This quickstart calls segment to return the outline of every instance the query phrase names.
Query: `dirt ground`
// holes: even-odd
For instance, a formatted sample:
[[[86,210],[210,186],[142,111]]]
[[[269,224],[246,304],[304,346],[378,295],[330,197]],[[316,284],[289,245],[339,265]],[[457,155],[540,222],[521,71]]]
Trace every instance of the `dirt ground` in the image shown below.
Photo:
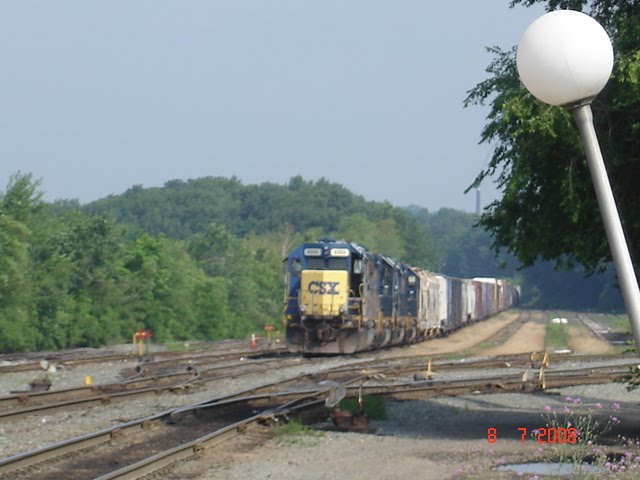
[[[510,311],[504,312],[495,317],[472,325],[457,331],[446,337],[433,339],[413,345],[407,348],[397,349],[386,352],[382,356],[402,356],[414,354],[415,355],[434,355],[466,351],[488,339],[518,319],[519,315],[517,312]]]
[[[518,328],[512,335],[493,348],[480,348],[482,344],[517,320],[519,316],[518,312],[508,311],[500,314],[495,317],[475,324],[455,332],[447,337],[434,339],[404,348],[386,352],[381,356],[403,356],[408,354],[421,355],[435,355],[453,353],[465,351],[485,355],[495,355],[514,354],[526,352],[543,351],[545,347],[545,337],[547,316],[542,312],[531,312],[531,319]],[[576,353],[583,354],[603,354],[612,352],[613,348],[609,343],[597,337],[581,324],[571,324],[564,326],[570,348]]]
[[[576,353],[583,354],[605,354],[613,351],[613,347],[607,342],[597,337],[589,331],[583,326],[569,325],[565,325],[565,331],[568,338],[569,347]]]
[[[491,355],[513,354],[538,351],[543,351],[545,347],[545,324],[529,322],[523,325],[505,342],[501,345],[486,351],[486,354]]]

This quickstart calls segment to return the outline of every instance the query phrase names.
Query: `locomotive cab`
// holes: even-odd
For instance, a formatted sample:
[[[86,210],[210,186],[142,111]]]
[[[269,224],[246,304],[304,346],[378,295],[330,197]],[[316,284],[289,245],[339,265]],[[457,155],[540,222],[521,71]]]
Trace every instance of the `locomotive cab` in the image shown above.
[[[362,317],[361,301],[363,280],[363,258],[365,251],[356,244],[324,239],[319,242],[304,244],[293,251],[287,259],[287,295],[285,309],[285,320],[287,327],[287,339],[290,344],[306,351],[310,350],[325,353],[345,353],[358,347],[350,338],[350,329],[357,330]],[[336,352],[326,351],[337,347]],[[330,346],[337,343],[338,347]]]

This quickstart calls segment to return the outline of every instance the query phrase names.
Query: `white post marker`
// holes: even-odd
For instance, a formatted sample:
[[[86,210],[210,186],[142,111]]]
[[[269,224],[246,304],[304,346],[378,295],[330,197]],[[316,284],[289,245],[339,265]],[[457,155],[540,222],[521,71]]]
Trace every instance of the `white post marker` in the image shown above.
[[[594,128],[592,112],[590,106],[591,102],[607,83],[613,69],[613,51],[611,42],[605,30],[596,20],[581,12],[570,10],[557,10],[539,17],[528,27],[520,41],[517,51],[517,68],[523,84],[534,96],[546,103],[570,109],[578,126],[585,150],[590,171],[625,305],[630,321],[636,346],[636,351],[640,356],[640,292],[619,216]]]

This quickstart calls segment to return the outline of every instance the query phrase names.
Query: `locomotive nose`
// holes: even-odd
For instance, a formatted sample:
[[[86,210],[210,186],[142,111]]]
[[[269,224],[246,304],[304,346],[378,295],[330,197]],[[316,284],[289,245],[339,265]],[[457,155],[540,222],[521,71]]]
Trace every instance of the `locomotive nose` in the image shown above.
[[[348,272],[340,270],[304,270],[301,275],[300,301],[299,306],[301,312],[310,317],[321,318],[337,317],[347,311],[348,307]]]

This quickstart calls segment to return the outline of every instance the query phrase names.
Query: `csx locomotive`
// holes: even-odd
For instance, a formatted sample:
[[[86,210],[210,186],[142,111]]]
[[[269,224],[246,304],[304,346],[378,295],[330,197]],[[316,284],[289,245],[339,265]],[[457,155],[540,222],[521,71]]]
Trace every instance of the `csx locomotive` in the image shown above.
[[[303,244],[292,250],[286,260],[285,322],[287,343],[292,350],[313,354],[346,354],[364,350],[411,343],[451,332],[472,322],[483,319],[516,304],[520,293],[519,287],[500,279],[490,278],[459,279],[433,273],[404,264],[384,255],[372,253],[354,243],[325,238],[317,242]]]

